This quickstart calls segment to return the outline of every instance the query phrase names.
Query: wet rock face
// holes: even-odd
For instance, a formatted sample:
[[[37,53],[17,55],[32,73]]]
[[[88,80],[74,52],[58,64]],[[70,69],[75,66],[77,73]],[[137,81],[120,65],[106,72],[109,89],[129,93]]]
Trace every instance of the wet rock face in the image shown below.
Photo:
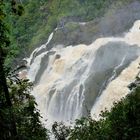
[[[19,72],[18,75],[19,79],[26,79],[27,77],[27,70],[23,70]]]

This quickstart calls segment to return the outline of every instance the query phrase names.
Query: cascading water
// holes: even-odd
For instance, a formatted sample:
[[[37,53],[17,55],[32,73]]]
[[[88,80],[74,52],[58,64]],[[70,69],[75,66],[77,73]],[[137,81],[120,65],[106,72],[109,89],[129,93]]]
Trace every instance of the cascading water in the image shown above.
[[[68,123],[82,116],[86,116],[90,109],[93,117],[98,118],[99,112],[105,108],[105,107],[109,109],[114,101],[118,100],[125,96],[129,91],[127,86],[135,77],[138,72],[137,66],[140,61],[140,32],[139,28],[140,24],[139,20],[134,23],[134,25],[131,30],[122,37],[116,37],[100,38],[96,40],[90,45],[85,45],[81,44],[76,46],[71,46],[63,47],[59,45],[56,46],[51,49],[47,49],[47,46],[53,37],[53,32],[50,36],[47,43],[39,48],[35,49],[31,55],[27,60],[28,64],[28,76],[30,80],[34,82],[34,88],[32,93],[35,97],[39,108],[43,117],[42,121],[47,125],[56,121],[62,121]],[[46,123],[45,120],[49,120]]]

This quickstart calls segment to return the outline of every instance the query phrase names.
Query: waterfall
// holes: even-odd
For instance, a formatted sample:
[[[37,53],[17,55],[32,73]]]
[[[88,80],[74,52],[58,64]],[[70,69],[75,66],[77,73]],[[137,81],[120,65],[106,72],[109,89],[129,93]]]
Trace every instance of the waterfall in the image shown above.
[[[106,86],[107,85],[117,76],[117,71],[120,67],[121,69],[121,66],[123,66],[125,58],[127,57],[125,56],[124,56],[120,64],[115,67],[112,73],[110,78],[106,81],[104,81],[103,85],[101,87],[99,93],[99,97]]]
[[[48,44],[49,44],[53,37],[54,33],[51,34],[46,44],[34,50],[30,57],[26,59],[28,63],[28,78],[34,82],[34,87],[32,93],[35,97],[42,116],[43,116],[42,121],[46,126],[49,125],[55,121],[62,121],[66,123],[72,122],[76,119],[87,115],[88,111],[91,111],[91,113],[94,118],[98,118],[100,111],[106,108],[110,109],[114,101],[120,100],[124,96],[129,93],[127,85],[134,80],[136,75],[138,72],[137,66],[140,61],[140,32],[139,28],[140,24],[140,20],[137,20],[127,34],[126,32],[123,37],[111,37],[99,38],[89,45],[81,44],[74,46],[67,46],[63,47],[59,45],[52,47],[52,49],[47,49]],[[47,122],[44,120],[48,120]]]

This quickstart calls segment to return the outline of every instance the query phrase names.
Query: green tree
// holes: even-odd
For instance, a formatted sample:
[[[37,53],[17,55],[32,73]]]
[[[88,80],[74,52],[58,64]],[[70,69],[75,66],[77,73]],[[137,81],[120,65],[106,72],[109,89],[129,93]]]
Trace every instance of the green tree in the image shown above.
[[[0,0],[0,39],[1,37],[0,46],[0,139],[5,140],[17,140],[15,139],[24,140],[34,140],[38,139],[39,140],[43,140],[48,139],[47,131],[42,125],[39,119],[41,117],[38,110],[36,108],[36,104],[35,100],[32,95],[31,97],[30,91],[31,93],[32,84],[27,80],[21,80],[15,75],[8,75],[4,66],[4,64],[8,50],[9,50],[10,42],[8,37],[9,35],[8,27],[6,25],[5,18],[10,15],[8,15],[4,12],[5,8],[5,4],[4,4],[3,0]],[[21,15],[21,7],[17,6],[14,0],[11,1],[12,7],[12,9],[15,14]]]
[[[5,105],[9,110],[9,114],[11,119],[9,119],[10,121],[11,127],[10,125],[9,131],[10,133],[8,134],[7,132],[7,135],[12,136],[12,137],[17,135],[16,124],[14,119],[13,108],[12,110],[12,105],[10,97],[8,88],[6,80],[5,72],[4,67],[4,62],[6,55],[6,50],[9,45],[10,42],[9,41],[7,34],[8,30],[4,22],[4,19],[6,15],[5,14],[3,11],[3,1],[0,1],[0,36],[1,40],[0,45],[0,91],[2,99],[5,97]],[[4,101],[2,101],[1,102],[4,106]],[[1,121],[3,122],[2,119]]]

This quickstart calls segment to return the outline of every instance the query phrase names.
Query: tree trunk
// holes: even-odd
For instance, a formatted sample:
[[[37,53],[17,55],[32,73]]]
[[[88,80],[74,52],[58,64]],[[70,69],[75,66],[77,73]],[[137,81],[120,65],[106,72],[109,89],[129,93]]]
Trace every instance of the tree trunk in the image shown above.
[[[3,60],[3,54],[2,56],[3,52],[1,46],[0,49],[0,87],[2,92],[4,93],[7,105],[9,109],[9,111],[11,118],[11,136],[13,137],[17,136],[16,123],[15,122],[14,115],[12,109],[12,104],[10,99],[9,92],[6,79],[5,73],[3,65],[4,61]]]

